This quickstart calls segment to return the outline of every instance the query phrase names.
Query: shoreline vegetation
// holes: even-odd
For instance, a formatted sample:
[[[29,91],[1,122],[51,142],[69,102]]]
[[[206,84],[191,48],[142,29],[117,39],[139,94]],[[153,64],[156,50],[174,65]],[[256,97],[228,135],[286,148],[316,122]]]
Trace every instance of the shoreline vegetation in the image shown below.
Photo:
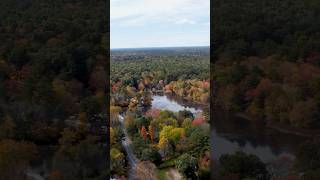
[[[271,122],[269,122],[264,124],[265,127],[268,128],[275,130],[282,133],[295,135],[298,136],[310,138],[315,138],[320,136],[320,130],[308,129],[303,129],[299,128],[289,127],[283,124],[279,123]],[[253,123],[255,123],[256,119],[245,113],[235,113],[236,116],[249,121]]]

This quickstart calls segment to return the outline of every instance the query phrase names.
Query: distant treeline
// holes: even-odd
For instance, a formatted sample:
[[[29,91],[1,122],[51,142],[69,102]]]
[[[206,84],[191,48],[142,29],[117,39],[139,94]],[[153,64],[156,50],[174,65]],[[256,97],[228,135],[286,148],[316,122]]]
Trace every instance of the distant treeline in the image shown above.
[[[209,56],[201,56],[197,57],[189,56],[189,51],[182,51],[179,56],[165,55],[165,54],[161,57],[145,55],[138,59],[135,59],[133,53],[126,52],[127,54],[117,60],[111,59],[111,67],[110,76],[111,84],[117,82],[121,81],[124,86],[128,85],[133,86],[137,88],[140,81],[145,76],[152,76],[152,85],[156,86],[161,79],[165,84],[180,79],[182,80],[191,79],[207,80],[210,76],[209,73]],[[127,56],[133,56],[131,60],[127,60]]]
[[[213,25],[212,34],[214,46],[214,55],[220,57],[234,60],[249,56],[262,56],[277,55],[282,56],[289,60],[296,61],[299,59],[307,59],[314,61],[315,55],[319,61],[320,37],[320,2],[317,0],[267,0],[226,0],[222,1],[212,1],[213,13],[212,19]]]

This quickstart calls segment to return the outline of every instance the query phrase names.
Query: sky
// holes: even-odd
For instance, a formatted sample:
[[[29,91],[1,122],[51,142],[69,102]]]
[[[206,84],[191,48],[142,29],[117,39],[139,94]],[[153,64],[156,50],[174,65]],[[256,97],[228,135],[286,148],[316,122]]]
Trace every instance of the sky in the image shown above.
[[[110,45],[112,49],[119,48],[161,47],[199,46],[209,46],[210,42],[210,0],[111,0],[110,21],[110,38],[111,40]]]

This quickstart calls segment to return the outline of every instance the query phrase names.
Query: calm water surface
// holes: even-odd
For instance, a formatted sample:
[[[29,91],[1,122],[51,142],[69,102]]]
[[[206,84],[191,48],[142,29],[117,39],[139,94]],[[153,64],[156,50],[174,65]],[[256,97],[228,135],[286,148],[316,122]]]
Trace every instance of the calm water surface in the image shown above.
[[[214,114],[213,122],[211,124],[211,143],[213,147],[213,159],[218,159],[222,154],[233,153],[240,150],[244,152],[256,155],[265,163],[271,163],[285,157],[287,159],[293,161],[295,157],[294,153],[295,153],[299,145],[303,140],[302,138],[291,135],[281,133],[265,128],[261,125],[257,125],[246,120],[233,116],[221,112],[221,113]],[[180,101],[175,98],[164,96],[154,95],[152,103],[152,108],[172,111],[177,112],[181,110],[188,110],[194,113],[202,113],[203,107],[192,104],[188,104],[184,101]]]
[[[194,107],[188,106],[184,104],[180,103],[180,104],[175,100],[172,98],[167,97],[169,96],[164,96],[157,95],[153,96],[152,104],[152,108],[154,108],[164,110],[169,110],[175,112],[177,112],[183,110],[187,110],[193,113],[194,114],[200,113],[203,111],[198,107]]]

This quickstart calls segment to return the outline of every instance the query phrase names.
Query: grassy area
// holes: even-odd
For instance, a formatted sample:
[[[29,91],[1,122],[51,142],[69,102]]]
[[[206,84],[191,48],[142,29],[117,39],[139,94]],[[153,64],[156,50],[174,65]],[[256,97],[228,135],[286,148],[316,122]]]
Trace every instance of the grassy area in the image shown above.
[[[161,180],[165,180],[166,176],[166,174],[167,168],[163,169],[157,169],[157,173],[156,171],[158,179]]]
[[[174,166],[175,166],[175,162],[176,158],[172,158],[174,159],[167,160],[161,164],[160,163],[159,168],[164,169],[164,168],[168,168]]]

